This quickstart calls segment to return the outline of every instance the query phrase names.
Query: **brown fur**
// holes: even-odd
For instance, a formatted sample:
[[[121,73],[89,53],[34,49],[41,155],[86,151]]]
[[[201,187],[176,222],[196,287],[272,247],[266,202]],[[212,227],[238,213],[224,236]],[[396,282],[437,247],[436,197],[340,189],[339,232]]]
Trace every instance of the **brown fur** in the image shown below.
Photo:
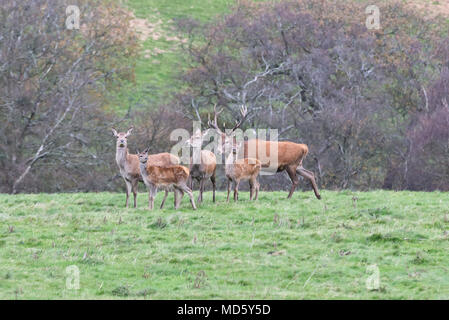
[[[238,190],[239,184],[241,180],[249,180],[250,188],[250,200],[252,200],[255,191],[255,200],[258,200],[259,184],[257,178],[261,169],[261,163],[258,159],[252,158],[247,158],[234,160],[236,155],[231,153],[228,157],[226,161],[225,172],[228,179],[228,185],[227,202],[229,199],[231,188],[231,184],[234,183],[234,201],[238,201]]]
[[[248,151],[249,153],[248,145],[251,146],[251,151],[254,150],[254,145],[256,145],[255,150],[256,154],[250,154],[251,157],[259,158],[259,148],[263,152],[263,144],[265,144],[265,151],[268,158],[270,155],[270,148],[274,148],[271,145],[272,143],[277,144],[278,152],[278,168],[284,170],[286,166],[295,165],[299,166],[303,164],[301,163],[308,153],[308,149],[307,145],[303,144],[299,144],[288,141],[280,142],[268,141],[257,139],[253,139],[244,142],[244,157],[248,157]],[[262,167],[266,167],[270,166],[266,159],[261,159],[266,161],[262,162]]]
[[[247,158],[249,150],[256,153],[255,155],[251,154],[250,156],[263,160],[262,167],[266,167],[270,166],[266,159],[261,159],[261,155],[259,155],[259,148],[263,152],[263,144],[265,144],[265,151],[268,157],[270,154],[270,148],[273,143],[277,144],[278,150],[278,156],[277,171],[280,172],[286,170],[292,182],[292,186],[288,197],[290,199],[299,182],[297,174],[299,174],[310,181],[315,194],[318,199],[321,199],[321,197],[316,184],[313,172],[305,169],[302,165],[303,161],[308,153],[308,146],[304,144],[299,144],[287,141],[281,142],[268,141],[257,139],[253,139],[244,142],[244,154]]]
[[[179,165],[168,167],[164,167],[152,165],[147,163],[146,169],[148,176],[149,180],[154,184],[159,187],[175,184],[173,183],[184,180],[187,181],[189,176],[189,169],[183,166]]]
[[[178,209],[184,193],[185,192],[189,195],[193,209],[195,210],[196,208],[193,198],[193,193],[187,185],[187,183],[189,176],[189,169],[181,165],[158,166],[156,163],[150,161],[151,156],[148,155],[147,150],[138,154],[140,170],[143,180],[149,191],[149,208],[153,210],[154,204],[154,199],[156,195],[158,187],[167,188],[173,186],[175,190],[175,208]],[[162,208],[166,198],[165,196],[160,208]]]
[[[167,166],[179,164],[180,162],[179,158],[169,153],[158,153],[160,154],[149,155],[148,164],[151,164],[155,166]],[[129,173],[134,179],[138,179],[140,182],[144,182],[140,173],[140,169],[139,160],[137,154],[131,154],[127,153],[127,160]]]
[[[125,206],[128,207],[129,194],[132,192],[134,196],[134,207],[137,208],[137,200],[138,182],[143,180],[140,172],[140,168],[138,156],[135,154],[130,154],[127,147],[127,138],[131,133],[133,129],[131,127],[126,133],[122,132],[118,133],[114,128],[112,131],[117,140],[116,143],[116,162],[126,185],[126,201]],[[179,164],[179,158],[168,153],[161,153],[159,154],[151,155],[149,158],[149,163],[153,163],[160,166],[171,165],[172,163]],[[166,190],[163,202],[164,202],[168,194],[168,190]]]
[[[245,158],[243,159],[239,159],[235,161],[233,168],[233,174],[231,175],[236,176],[241,178],[239,179],[248,179],[253,176],[257,176],[259,174],[261,167],[261,163],[259,160],[252,158]]]
[[[304,159],[308,153],[308,149],[307,145],[287,141],[283,142],[268,141],[257,139],[252,139],[244,142],[244,158],[253,157],[263,162],[262,167],[273,167],[273,163],[269,163],[270,159],[262,159],[270,157],[270,148],[273,144],[277,144],[273,147],[277,147],[278,157],[276,165],[277,167],[277,172],[286,170],[292,182],[292,186],[288,196],[290,199],[299,182],[297,175],[298,174],[309,180],[317,198],[321,199],[315,180],[313,172],[306,170],[302,165]],[[223,110],[217,112],[216,105],[214,105],[214,122],[209,119],[208,123],[210,128],[213,128],[218,131],[221,135],[223,146],[229,136],[219,129],[217,120],[218,116]],[[240,112],[242,117],[231,130],[231,132],[240,127],[247,117],[248,116],[247,107],[242,104]],[[259,149],[261,149],[261,153],[263,153],[264,146],[266,155],[259,154]],[[234,137],[234,145],[235,143],[235,135]],[[256,154],[248,154],[249,152]]]
[[[180,159],[176,156],[169,153],[158,153],[160,154],[155,154],[149,155],[148,161],[147,164],[150,164],[154,166],[164,166],[179,165],[180,161]],[[137,160],[138,162],[138,158],[136,154]]]
[[[193,164],[193,159],[191,159],[190,172],[190,177],[191,181],[190,188],[193,189],[193,178],[199,182],[199,195],[197,201],[199,203],[201,203],[203,199],[203,194],[205,181],[210,178],[213,186],[213,202],[215,202],[216,180],[216,159],[215,154],[207,150],[201,150],[200,158],[201,162],[200,164]]]

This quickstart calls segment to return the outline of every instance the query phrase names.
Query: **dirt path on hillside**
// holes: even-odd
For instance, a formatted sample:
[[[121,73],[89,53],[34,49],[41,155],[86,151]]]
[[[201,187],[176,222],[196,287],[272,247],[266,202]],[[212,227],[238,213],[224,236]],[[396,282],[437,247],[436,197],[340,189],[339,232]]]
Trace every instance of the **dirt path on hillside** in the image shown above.
[[[130,22],[131,28],[135,29],[141,43],[147,41],[145,40],[151,39],[156,41],[160,40],[164,40],[168,42],[173,42],[173,45],[170,49],[166,50],[156,47],[149,49],[144,49],[144,58],[150,59],[153,56],[169,52],[174,51],[179,43],[185,43],[188,39],[183,39],[173,34],[166,30],[167,28],[167,23],[164,23],[160,17],[158,12],[156,12],[150,17],[146,19],[136,17],[132,11],[131,14],[132,18]],[[173,29],[169,25],[168,29]]]

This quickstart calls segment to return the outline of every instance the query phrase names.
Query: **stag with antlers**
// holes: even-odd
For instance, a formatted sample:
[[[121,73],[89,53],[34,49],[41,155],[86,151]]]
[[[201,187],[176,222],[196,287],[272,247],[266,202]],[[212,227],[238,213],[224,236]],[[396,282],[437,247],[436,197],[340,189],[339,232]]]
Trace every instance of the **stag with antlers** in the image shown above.
[[[309,181],[313,189],[317,199],[321,199],[315,179],[314,173],[308,170],[303,167],[303,161],[308,153],[308,146],[305,144],[300,144],[288,141],[279,142],[275,141],[268,141],[260,139],[251,139],[243,142],[243,150],[244,158],[248,158],[248,155],[261,161],[262,168],[267,168],[273,165],[274,161],[277,168],[277,172],[281,172],[285,170],[288,174],[292,182],[292,185],[287,198],[291,198],[299,182],[298,175],[302,176]],[[208,123],[209,127],[215,129],[221,137],[221,147],[222,149],[226,141],[232,137],[235,139],[235,130],[240,127],[247,118],[248,114],[246,106],[242,105],[240,111],[242,118],[236,122],[233,128],[225,133],[219,129],[217,119],[222,110],[218,111],[214,105],[214,122],[209,119]],[[271,150],[277,150],[277,159],[270,158]]]

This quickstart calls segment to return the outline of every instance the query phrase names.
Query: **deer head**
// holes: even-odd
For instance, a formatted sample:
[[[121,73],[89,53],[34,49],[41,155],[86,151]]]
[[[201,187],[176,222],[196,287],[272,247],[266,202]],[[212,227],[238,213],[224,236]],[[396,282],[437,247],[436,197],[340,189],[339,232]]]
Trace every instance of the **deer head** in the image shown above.
[[[198,147],[198,143],[200,148],[201,147],[202,141],[202,137],[207,134],[207,130],[206,130],[203,132],[198,128],[193,135],[189,139],[185,141],[185,144],[192,147]]]
[[[117,143],[117,148],[127,148],[127,138],[131,133],[133,131],[133,127],[130,127],[127,132],[118,132],[113,128],[111,128],[112,131],[114,136],[117,140],[116,145]]]
[[[219,153],[223,153],[229,146],[229,140],[232,140],[231,147],[236,143],[236,139],[234,135],[235,130],[239,128],[243,123],[246,119],[248,115],[247,107],[243,104],[240,108],[241,119],[236,121],[236,122],[232,129],[223,131],[219,129],[217,120],[219,115],[223,110],[217,111],[215,103],[214,108],[214,121],[211,121],[209,114],[208,117],[208,123],[209,127],[216,130],[221,138],[221,143],[218,143],[217,150]]]
[[[137,153],[139,160],[140,163],[145,164],[147,163],[149,155],[148,152],[149,152],[149,148],[147,148],[141,152],[137,151]]]
[[[243,143],[243,141],[241,141],[237,143],[236,141],[232,140],[233,141],[231,149],[232,154],[237,155],[238,151],[242,147]]]
[[[225,143],[224,144],[223,148],[225,152],[229,152],[227,156],[226,162],[227,164],[232,163],[237,159],[238,159],[238,154],[243,144],[243,141],[237,142],[236,139],[227,139]]]

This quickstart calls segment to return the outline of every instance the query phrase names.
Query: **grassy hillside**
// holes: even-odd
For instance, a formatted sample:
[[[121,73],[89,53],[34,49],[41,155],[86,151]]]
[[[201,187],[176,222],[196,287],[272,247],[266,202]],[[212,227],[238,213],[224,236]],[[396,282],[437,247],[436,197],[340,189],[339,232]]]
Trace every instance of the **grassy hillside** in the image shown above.
[[[241,201],[237,204],[224,202],[224,193],[218,193],[218,204],[211,203],[211,194],[207,192],[206,201],[198,211],[192,211],[185,196],[180,210],[174,211],[171,199],[165,210],[145,210],[147,195],[139,194],[139,209],[123,209],[124,195],[111,193],[81,194],[0,195],[0,299],[112,298],[149,299],[241,298],[280,299],[327,298],[384,299],[449,298],[448,250],[449,198],[447,193],[377,192],[324,192],[322,201],[315,200],[312,192],[296,193],[291,201],[287,200],[285,192],[262,193],[258,202],[249,202],[247,192],[241,192]],[[76,265],[80,271],[80,290],[66,290],[66,267]],[[373,272],[373,264],[379,268],[380,286],[377,290],[367,290],[366,281]],[[159,193],[156,204],[160,203],[163,193]]]
[[[145,108],[153,108],[157,104],[168,100],[175,89],[181,86],[176,80],[176,74],[186,66],[181,46],[186,40],[183,34],[176,31],[175,24],[176,19],[189,17],[202,21],[206,21],[226,12],[235,2],[234,0],[127,0],[123,2],[135,16],[131,23],[140,39],[141,47],[140,55],[136,62],[136,84],[131,84],[120,92],[115,108],[118,111],[126,111],[130,105],[134,107]]]

